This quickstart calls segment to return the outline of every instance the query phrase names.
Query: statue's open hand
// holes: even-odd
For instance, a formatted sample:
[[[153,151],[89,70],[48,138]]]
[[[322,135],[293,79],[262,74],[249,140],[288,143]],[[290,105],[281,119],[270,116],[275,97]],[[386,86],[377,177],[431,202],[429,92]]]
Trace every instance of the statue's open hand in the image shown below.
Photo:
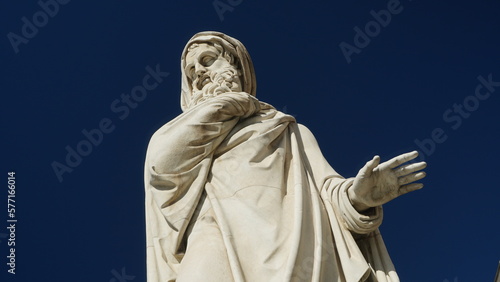
[[[348,195],[352,203],[356,210],[361,211],[384,204],[406,193],[417,190],[424,186],[420,183],[412,183],[426,177],[425,172],[419,170],[426,168],[426,163],[422,162],[409,164],[404,164],[418,156],[417,150],[412,152],[400,155],[390,160],[380,164],[380,157],[376,156],[365,165],[359,172],[356,177],[353,184],[348,190]]]

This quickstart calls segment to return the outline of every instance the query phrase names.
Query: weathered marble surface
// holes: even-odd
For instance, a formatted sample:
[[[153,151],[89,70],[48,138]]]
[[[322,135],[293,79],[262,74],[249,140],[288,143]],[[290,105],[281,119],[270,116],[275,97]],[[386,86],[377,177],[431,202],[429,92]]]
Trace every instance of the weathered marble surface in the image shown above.
[[[413,183],[424,177],[425,163],[406,163],[417,156],[416,152],[400,155],[382,164],[377,155],[361,169],[356,177],[345,179],[334,170],[323,157],[312,133],[290,116],[257,99],[254,69],[248,52],[238,40],[217,32],[197,33],[187,44],[181,58],[182,82],[181,105],[183,113],[162,127],[152,136],[146,156],[145,171],[148,281],[366,281],[399,281],[378,229],[383,215],[381,205],[401,195],[421,188],[423,184]]]

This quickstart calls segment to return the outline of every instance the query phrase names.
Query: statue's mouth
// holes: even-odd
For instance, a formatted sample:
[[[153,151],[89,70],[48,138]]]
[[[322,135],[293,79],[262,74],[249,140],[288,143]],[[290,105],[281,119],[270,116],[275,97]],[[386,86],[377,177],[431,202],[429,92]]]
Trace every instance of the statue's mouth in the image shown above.
[[[197,87],[199,90],[203,89],[204,86],[211,82],[211,80],[209,76],[207,75],[205,75],[198,79]]]

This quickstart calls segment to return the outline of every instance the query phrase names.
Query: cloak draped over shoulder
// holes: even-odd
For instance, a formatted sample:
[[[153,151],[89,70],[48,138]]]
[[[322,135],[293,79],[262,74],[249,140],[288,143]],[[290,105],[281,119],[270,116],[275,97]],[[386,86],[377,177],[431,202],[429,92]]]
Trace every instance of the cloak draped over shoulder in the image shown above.
[[[347,196],[347,191],[354,179],[345,179],[335,172],[324,158],[311,132],[292,118],[255,98],[255,83],[247,83],[242,92],[222,94],[190,108],[183,108],[183,113],[159,129],[151,138],[146,156],[145,171],[147,259],[148,282],[176,281],[190,243],[189,236],[201,205],[208,204],[220,235],[223,257],[230,270],[231,281],[399,281],[378,229],[382,219],[382,207],[377,207],[362,215],[353,208]],[[215,259],[206,253],[200,253],[201,259]],[[222,38],[231,44],[235,44],[235,39]],[[212,280],[207,276],[206,281],[227,281]],[[253,72],[253,66],[246,71]]]

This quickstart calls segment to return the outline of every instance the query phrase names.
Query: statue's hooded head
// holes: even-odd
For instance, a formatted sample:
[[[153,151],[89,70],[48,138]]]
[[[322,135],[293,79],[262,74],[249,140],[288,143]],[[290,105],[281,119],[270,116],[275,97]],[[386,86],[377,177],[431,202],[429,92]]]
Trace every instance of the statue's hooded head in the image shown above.
[[[181,96],[181,109],[185,111],[200,102],[214,96],[227,92],[245,92],[254,96],[256,95],[256,83],[254,69],[251,59],[244,45],[238,40],[219,32],[210,31],[206,31],[195,34],[187,43],[182,53],[181,60],[182,83]]]

